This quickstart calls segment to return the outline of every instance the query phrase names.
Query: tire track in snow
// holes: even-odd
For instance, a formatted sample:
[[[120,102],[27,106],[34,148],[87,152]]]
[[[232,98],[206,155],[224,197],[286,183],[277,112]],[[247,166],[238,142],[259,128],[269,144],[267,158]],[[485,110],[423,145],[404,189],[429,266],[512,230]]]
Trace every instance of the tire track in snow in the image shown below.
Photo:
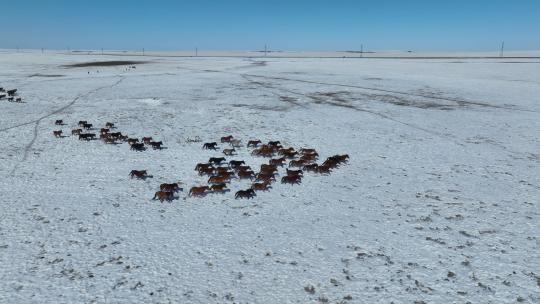
[[[126,77],[120,76],[121,78],[111,85],[104,86],[100,87],[79,95],[74,98],[70,103],[33,121],[22,124],[5,129],[1,130],[0,131],[4,131],[18,127],[28,125],[34,123],[33,136],[31,141],[24,148],[23,158],[18,162],[10,172],[9,175],[13,175],[19,167],[19,165],[27,160],[30,151],[37,138],[38,132],[38,128],[41,121],[47,118],[57,114],[69,108],[75,104],[80,99],[88,96],[101,90],[114,87],[121,83]]]

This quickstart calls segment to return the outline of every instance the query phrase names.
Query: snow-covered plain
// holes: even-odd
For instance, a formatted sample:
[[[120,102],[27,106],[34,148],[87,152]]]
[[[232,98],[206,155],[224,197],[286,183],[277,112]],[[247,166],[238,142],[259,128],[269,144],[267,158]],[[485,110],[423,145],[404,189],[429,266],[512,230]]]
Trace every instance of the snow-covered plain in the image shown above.
[[[196,58],[132,57],[3,52],[0,56],[0,87],[17,88],[25,103],[0,102],[0,303],[490,303],[540,303],[540,60],[536,59],[436,59]],[[186,141],[197,136],[207,143],[229,134],[242,139],[280,140],[286,146],[316,148],[322,158],[335,154],[349,153],[351,162],[326,176],[307,174],[300,186],[274,184],[271,191],[258,194],[254,200],[234,200],[234,192],[249,186],[247,181],[232,183],[230,193],[187,198],[186,190],[207,180],[194,172],[194,165],[220,153],[201,150],[201,144]],[[99,141],[82,142],[72,137],[54,138],[51,131],[60,129],[69,134],[80,119],[101,127],[107,121],[115,122],[119,131],[136,137],[151,136],[164,142],[164,151],[131,152],[127,145],[106,145]],[[184,190],[172,204],[150,200],[161,182],[183,181]],[[124,59],[148,61],[127,71],[126,66],[67,68],[63,65],[81,62]],[[267,159],[251,157],[244,146],[237,157],[256,167]],[[153,178],[142,181],[128,178],[131,169],[147,169]],[[68,124],[60,128],[53,123],[60,118]]]

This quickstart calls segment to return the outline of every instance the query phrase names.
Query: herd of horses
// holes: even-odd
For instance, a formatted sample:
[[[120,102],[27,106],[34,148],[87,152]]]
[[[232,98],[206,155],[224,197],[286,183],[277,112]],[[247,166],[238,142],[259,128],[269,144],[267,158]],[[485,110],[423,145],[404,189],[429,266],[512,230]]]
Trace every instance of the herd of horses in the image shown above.
[[[314,148],[303,148],[296,150],[292,147],[283,147],[280,141],[270,141],[264,145],[261,140],[249,140],[246,146],[251,150],[251,155],[255,157],[264,157],[269,158],[268,162],[261,164],[259,169],[255,170],[246,164],[245,160],[231,160],[227,162],[224,157],[212,157],[205,163],[198,163],[194,169],[202,176],[208,176],[207,185],[201,185],[192,187],[189,192],[189,196],[203,196],[210,193],[230,191],[227,185],[235,180],[251,180],[250,188],[236,192],[235,198],[254,198],[257,191],[268,191],[272,188],[272,184],[276,182],[276,177],[280,175],[280,169],[285,169],[280,180],[282,184],[300,184],[305,172],[310,172],[320,174],[328,174],[334,169],[347,162],[349,158],[347,154],[328,157],[324,162],[318,164],[319,155]],[[221,151],[225,156],[236,155],[236,149],[242,146],[241,141],[230,135],[221,137],[220,144],[229,144],[231,148],[226,148]],[[218,151],[218,142],[208,142],[203,144],[202,149]]]
[[[112,130],[116,129],[115,124],[110,122],[106,122],[103,128],[95,128],[93,124],[85,120],[78,121],[78,127],[71,130],[71,136],[77,136],[79,140],[89,141],[98,139],[98,135],[95,133],[90,133],[90,131],[99,129],[99,139],[103,141],[106,144],[115,144],[128,143],[133,151],[143,151],[150,147],[154,149],[163,149],[163,141],[155,141],[150,137],[143,137],[140,143],[138,138],[132,138],[120,132],[115,132]],[[64,137],[63,130],[53,130],[53,136],[58,137]],[[63,120],[56,120],[54,125],[60,126],[64,126],[65,124]]]
[[[0,100],[6,98],[7,101],[12,102],[22,102],[22,98],[18,96],[17,95],[17,89],[13,89],[7,90],[2,87],[0,87]]]
[[[317,174],[327,175],[333,170],[348,162],[349,158],[347,154],[330,156],[321,163],[317,163],[319,156],[318,152],[312,148],[301,148],[297,150],[292,147],[284,147],[280,141],[271,141],[264,143],[258,139],[248,141],[246,147],[250,152],[251,156],[256,157],[268,158],[268,161],[255,170],[246,164],[245,160],[228,160],[224,156],[210,157],[206,163],[198,163],[194,170],[201,176],[208,177],[206,185],[199,185],[191,187],[188,193],[189,197],[201,197],[213,193],[225,193],[230,192],[229,184],[236,180],[248,180],[251,184],[248,189],[238,191],[234,194],[236,199],[250,199],[255,197],[257,191],[269,191],[279,175],[281,184],[300,185],[306,172]],[[78,139],[86,141],[97,140],[97,134],[89,131],[99,129],[99,138],[106,144],[113,144],[128,143],[132,151],[143,151],[150,147],[157,150],[162,149],[163,142],[155,140],[151,137],[132,138],[119,132],[114,132],[115,124],[110,122],[105,123],[104,128],[97,128],[87,121],[78,121],[78,127],[71,131],[72,136],[78,136]],[[218,151],[220,144],[227,145],[220,152],[227,157],[237,155],[237,149],[244,147],[242,141],[230,135],[221,137],[220,142],[207,142],[202,145],[202,149]],[[177,198],[176,193],[183,190],[179,181],[175,183],[163,183],[154,195],[153,200],[166,201],[171,201]],[[132,170],[129,175],[133,179],[145,179],[153,177],[145,170]],[[62,130],[55,130],[52,134],[56,137],[64,137]],[[65,126],[64,120],[56,120],[54,125]]]

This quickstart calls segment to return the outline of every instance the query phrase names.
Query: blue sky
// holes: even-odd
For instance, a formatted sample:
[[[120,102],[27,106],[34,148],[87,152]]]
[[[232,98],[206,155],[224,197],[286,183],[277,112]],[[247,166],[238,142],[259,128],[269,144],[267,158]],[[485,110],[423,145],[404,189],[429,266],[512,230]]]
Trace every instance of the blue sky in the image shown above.
[[[463,51],[477,51],[496,50],[504,39],[508,50],[540,50],[540,0],[469,0],[439,1],[409,0],[334,1],[226,0],[219,1],[201,0],[184,1],[90,0],[0,0],[0,48],[4,48],[91,49],[107,49],[190,50],[196,47],[202,50],[247,50],[262,49],[266,43],[273,50],[308,50],[313,51],[358,50],[363,43],[368,50]]]

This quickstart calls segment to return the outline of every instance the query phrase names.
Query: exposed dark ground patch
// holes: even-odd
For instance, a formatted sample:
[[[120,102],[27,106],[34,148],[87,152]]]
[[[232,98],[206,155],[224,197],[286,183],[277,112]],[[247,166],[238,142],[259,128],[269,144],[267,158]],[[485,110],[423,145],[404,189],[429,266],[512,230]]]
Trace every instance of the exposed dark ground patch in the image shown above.
[[[45,74],[35,73],[37,74],[32,74],[28,76],[28,78],[37,77],[48,77],[46,78],[53,77],[63,77],[66,75],[56,74]]]
[[[90,67],[94,67],[115,66],[127,65],[144,64],[149,62],[147,61],[120,61],[116,60],[118,61],[103,61],[87,62],[72,64],[62,66],[68,68]]]

